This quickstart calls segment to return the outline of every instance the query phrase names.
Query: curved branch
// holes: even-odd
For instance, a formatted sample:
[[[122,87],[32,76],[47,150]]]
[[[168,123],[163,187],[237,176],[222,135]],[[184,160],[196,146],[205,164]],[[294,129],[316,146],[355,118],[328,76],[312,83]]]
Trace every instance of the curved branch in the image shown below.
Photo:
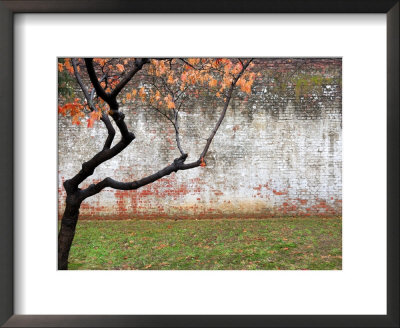
[[[73,58],[72,61],[73,68],[74,70],[74,74],[81,89],[87,101],[89,108],[91,111],[95,111],[94,105],[93,102],[94,93],[95,89],[94,88],[90,95],[85,85],[84,84],[77,68],[76,59],[77,58]],[[104,123],[106,127],[108,132],[108,136],[103,147],[103,149],[108,149],[110,148],[115,135],[115,130],[112,125],[109,119],[107,114],[103,113],[101,119],[103,123]],[[100,81],[101,82],[106,76],[105,74]]]
[[[104,123],[108,131],[108,136],[104,144],[103,149],[103,150],[108,149],[111,147],[113,140],[115,136],[115,130],[110,121],[108,115],[104,113],[102,113],[101,121]]]
[[[135,64],[132,70],[128,72],[115,88],[113,90],[110,94],[111,98],[115,98],[120,92],[124,87],[132,78],[138,71],[142,69],[143,65],[150,62],[151,61],[147,58],[139,58],[135,59]]]
[[[110,101],[110,97],[101,86],[94,68],[93,63],[93,58],[84,58],[84,59],[89,76],[90,79],[92,84],[96,91],[97,95],[107,102]]]
[[[175,134],[177,146],[182,156],[183,155],[185,154],[181,146],[179,132],[179,131],[178,113],[180,113],[176,110],[174,110],[174,121],[173,125],[175,129]]]
[[[118,154],[128,146],[134,138],[128,139],[121,138],[121,140],[114,146],[111,149],[103,148],[103,150],[98,153],[88,161],[82,164],[82,168],[73,178],[69,179],[64,182],[64,187],[68,194],[77,191],[79,184],[85,180],[88,177],[94,173],[95,168],[104,162],[112,158]]]
[[[89,96],[89,94],[88,90],[84,84],[82,79],[79,73],[76,62],[76,58],[72,58],[72,63],[74,71],[74,74],[81,89],[87,101],[89,108],[91,111],[95,111],[93,100],[95,92],[95,90],[94,88]],[[106,74],[104,74],[100,81],[100,83],[106,78]]]
[[[92,99],[89,94],[87,89],[84,84],[80,75],[77,67],[76,58],[72,58],[72,63],[75,77],[88,103],[90,109],[93,110],[95,109],[93,108],[91,99]]]
[[[228,91],[225,102],[224,107],[217,122],[215,126],[211,132],[209,137],[207,138],[207,142],[200,156],[200,159],[205,157],[212,141],[222,122],[224,118],[229,104],[232,96],[232,94],[237,82],[249,65],[252,60],[251,58],[247,63],[243,65],[241,70],[232,82],[232,83]]]
[[[198,69],[192,65],[187,61],[183,58],[179,58],[182,62],[190,67],[194,68],[192,69]]]
[[[111,110],[110,113],[111,116],[115,122],[119,129],[123,138],[127,141],[132,141],[135,137],[133,133],[129,131],[124,121],[124,115],[119,110],[119,106],[116,97],[122,89],[132,78],[138,71],[142,69],[143,65],[150,61],[147,59],[136,59],[134,67],[120,82],[111,93],[112,94],[107,94],[101,86],[94,69],[93,62],[93,58],[85,58],[85,61],[89,77],[99,97],[101,97],[109,106]]]
[[[167,166],[155,173],[139,180],[131,182],[120,182],[108,177],[96,184],[91,185],[85,189],[80,191],[79,196],[81,202],[85,199],[98,193],[105,188],[109,187],[120,190],[134,190],[144,186],[160,179],[174,172],[181,170],[187,157],[187,153],[177,158],[173,162],[173,163]]]
[[[129,131],[124,121],[125,115],[118,111],[118,104],[116,100],[116,96],[111,96],[105,93],[104,89],[101,86],[93,66],[93,58],[85,58],[85,61],[89,77],[98,96],[102,98],[110,107],[111,111],[111,115],[119,129],[121,133],[122,138],[114,147],[110,148],[115,134],[115,132],[109,119],[104,115],[102,115],[102,120],[105,124],[109,132],[109,136],[106,141],[102,151],[99,152],[88,161],[82,164],[82,169],[72,178],[64,182],[64,187],[68,194],[78,191],[79,184],[85,180],[89,176],[93,174],[96,167],[115,156],[128,146],[135,138],[135,135]],[[129,79],[130,80],[137,71],[140,70],[146,61],[144,60],[140,60],[133,71]],[[86,89],[85,95],[90,102],[89,94]],[[119,87],[123,88],[127,81],[123,84],[119,83]]]

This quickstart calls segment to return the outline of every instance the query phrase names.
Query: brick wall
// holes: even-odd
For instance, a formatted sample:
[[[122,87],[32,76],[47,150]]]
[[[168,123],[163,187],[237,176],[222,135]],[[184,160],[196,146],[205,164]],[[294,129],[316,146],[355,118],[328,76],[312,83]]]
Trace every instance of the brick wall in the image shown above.
[[[342,190],[341,175],[342,122],[341,99],[341,59],[316,59],[258,59],[255,68],[260,73],[255,82],[252,96],[247,96],[237,91],[206,158],[207,166],[174,173],[152,184],[135,191],[122,191],[107,189],[85,201],[81,208],[81,217],[86,218],[150,218],[165,217],[184,218],[188,217],[207,218],[226,216],[235,217],[341,215]],[[172,126],[158,114],[137,104],[134,109],[122,107],[127,125],[134,131],[136,138],[127,149],[111,160],[101,165],[90,178],[80,186],[85,187],[108,176],[121,181],[130,181],[144,177],[159,170],[179,156]],[[101,122],[96,122],[94,128],[88,129],[84,123],[80,126],[72,125],[69,118],[59,117],[58,125],[59,165],[59,214],[62,214],[65,202],[65,192],[61,183],[78,172],[82,163],[102,148],[106,135],[105,129]],[[180,120],[183,148],[189,155],[188,162],[197,158],[221,110],[221,106],[211,97],[204,97],[200,97],[191,104],[187,114],[182,113]]]

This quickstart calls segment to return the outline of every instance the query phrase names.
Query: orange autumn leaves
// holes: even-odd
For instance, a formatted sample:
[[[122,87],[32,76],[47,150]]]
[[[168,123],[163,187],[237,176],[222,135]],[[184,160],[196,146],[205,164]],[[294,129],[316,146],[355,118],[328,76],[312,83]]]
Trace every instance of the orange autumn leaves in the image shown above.
[[[58,71],[63,73],[64,69],[70,73],[70,74],[74,74],[74,70],[72,65],[71,63],[71,59],[69,58],[65,58],[63,62],[58,62]]]
[[[121,64],[116,64],[116,66],[119,72],[123,72],[125,69],[125,67]]]
[[[94,123],[96,120],[100,120],[101,116],[102,116],[102,112],[100,111],[92,111],[90,114],[90,116],[88,120],[88,125],[86,126],[90,128],[93,127]]]
[[[80,125],[83,118],[87,117],[87,127],[93,127],[95,122],[101,118],[103,113],[107,113],[109,109],[104,100],[100,97],[96,97],[92,107],[90,109],[86,99],[76,98],[72,101],[60,97],[58,110],[61,115],[66,116],[70,116],[72,119],[72,124]],[[96,70],[100,70],[107,77],[106,81],[101,80],[100,84],[106,92],[110,92],[119,82],[122,75],[121,73],[125,71],[124,65],[121,63],[130,64],[128,59],[116,64],[112,59],[108,59],[94,58],[94,63]],[[75,78],[75,73],[71,58],[64,58],[58,62],[58,70],[60,73],[67,72]],[[86,70],[84,62],[82,58],[76,59],[76,68],[82,79],[86,79],[86,83],[88,80],[88,76],[86,75]],[[93,88],[90,84],[87,89],[91,92]]]
[[[72,124],[80,125],[80,119],[85,116],[83,112],[84,106],[79,98],[75,98],[73,102],[69,103],[66,104],[62,106],[58,106],[58,111],[61,115],[65,116],[67,115],[71,116],[72,120]]]
[[[151,77],[147,81],[143,81],[139,90],[139,97],[142,103],[160,111],[167,115],[169,110],[186,110],[185,103],[188,100],[199,97],[199,90],[206,90],[209,95],[213,95],[217,98],[225,99],[225,90],[229,89],[236,78],[243,68],[243,64],[238,60],[221,58],[219,59],[195,58],[178,59],[162,60],[152,59],[149,66],[146,69],[146,75]],[[241,91],[250,94],[252,85],[256,75],[246,70],[237,82],[237,84]],[[130,101],[135,101],[134,97],[125,98],[123,101],[124,104]]]
[[[72,120],[72,124],[79,125],[81,124],[81,119],[86,116],[84,112],[85,107],[87,107],[87,103],[81,103],[81,99],[75,98],[73,102],[67,103],[62,106],[58,105],[58,112],[63,116],[70,116]],[[88,122],[87,127],[93,127],[95,121],[100,120],[102,116],[103,112],[107,112],[104,105],[96,104],[96,110],[90,112],[87,121]]]
[[[215,59],[201,58],[185,58],[181,59],[151,59],[149,64],[145,65],[141,71],[128,83],[117,98],[120,103],[128,106],[139,100],[145,107],[164,111],[168,115],[168,111],[174,112],[178,110],[185,110],[185,101],[199,97],[199,88],[205,89],[208,93],[218,98],[225,99],[227,89],[231,87],[232,83],[243,68],[242,61],[235,59],[219,58]],[[134,64],[134,58],[119,59],[113,58],[94,58],[93,62],[99,81],[102,75],[106,77],[99,83],[106,93],[111,93],[124,75],[131,70]],[[71,116],[73,124],[77,124],[85,116],[84,111],[89,112],[88,127],[93,127],[95,121],[100,119],[103,112],[108,110],[100,97],[95,97],[95,112],[90,112],[86,102],[78,99],[59,107],[59,113]],[[238,90],[250,95],[252,85],[256,74],[251,72],[251,63],[248,69],[244,71],[237,83]],[[66,71],[73,76],[74,70],[70,58],[66,58],[57,64],[60,72]],[[88,85],[88,89],[93,90],[89,84],[83,59],[77,59],[77,68],[81,75]]]
[[[63,116],[71,116],[72,120],[72,124],[78,125],[82,124],[80,120],[84,117],[85,117],[84,111],[83,111],[86,105],[86,102],[85,104],[81,104],[80,100],[81,99],[77,98],[73,101],[75,102],[68,103],[62,106],[58,106],[58,112]],[[89,115],[87,128],[88,127],[93,127],[95,121],[99,120],[102,116],[102,111],[100,108],[99,110],[91,111]]]

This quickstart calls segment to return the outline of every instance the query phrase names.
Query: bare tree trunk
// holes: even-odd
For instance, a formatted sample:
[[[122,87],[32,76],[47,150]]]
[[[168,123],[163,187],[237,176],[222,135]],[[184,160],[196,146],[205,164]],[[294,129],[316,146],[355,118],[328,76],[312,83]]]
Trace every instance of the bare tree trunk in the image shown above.
[[[78,219],[79,213],[80,203],[74,204],[69,201],[67,196],[67,201],[65,210],[62,218],[60,231],[58,237],[58,270],[68,270],[68,259],[70,250],[75,233],[76,226]]]

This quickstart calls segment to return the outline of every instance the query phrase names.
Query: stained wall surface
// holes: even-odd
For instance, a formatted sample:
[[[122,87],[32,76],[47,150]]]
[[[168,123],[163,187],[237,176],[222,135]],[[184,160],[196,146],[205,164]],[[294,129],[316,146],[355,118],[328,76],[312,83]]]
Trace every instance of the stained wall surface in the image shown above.
[[[259,73],[250,96],[237,92],[205,158],[207,166],[184,171],[180,171],[135,191],[122,191],[107,189],[85,201],[81,208],[81,217],[121,219],[130,218],[190,218],[287,216],[342,215],[342,133],[341,59],[315,59],[257,59],[255,69]],[[158,114],[137,103],[133,106],[122,107],[127,125],[135,133],[136,138],[129,147],[117,156],[98,167],[93,175],[82,184],[82,188],[108,177],[122,181],[133,181],[158,171],[179,156],[175,140],[175,133],[170,123]],[[59,205],[59,215],[63,213],[66,195],[62,183],[79,171],[83,162],[88,160],[102,148],[107,133],[101,122],[96,122],[94,128],[87,128],[84,121],[80,126],[72,125],[70,119],[60,116],[58,121]],[[180,117],[182,147],[189,155],[187,162],[197,159],[222,109],[214,98],[200,95]]]

